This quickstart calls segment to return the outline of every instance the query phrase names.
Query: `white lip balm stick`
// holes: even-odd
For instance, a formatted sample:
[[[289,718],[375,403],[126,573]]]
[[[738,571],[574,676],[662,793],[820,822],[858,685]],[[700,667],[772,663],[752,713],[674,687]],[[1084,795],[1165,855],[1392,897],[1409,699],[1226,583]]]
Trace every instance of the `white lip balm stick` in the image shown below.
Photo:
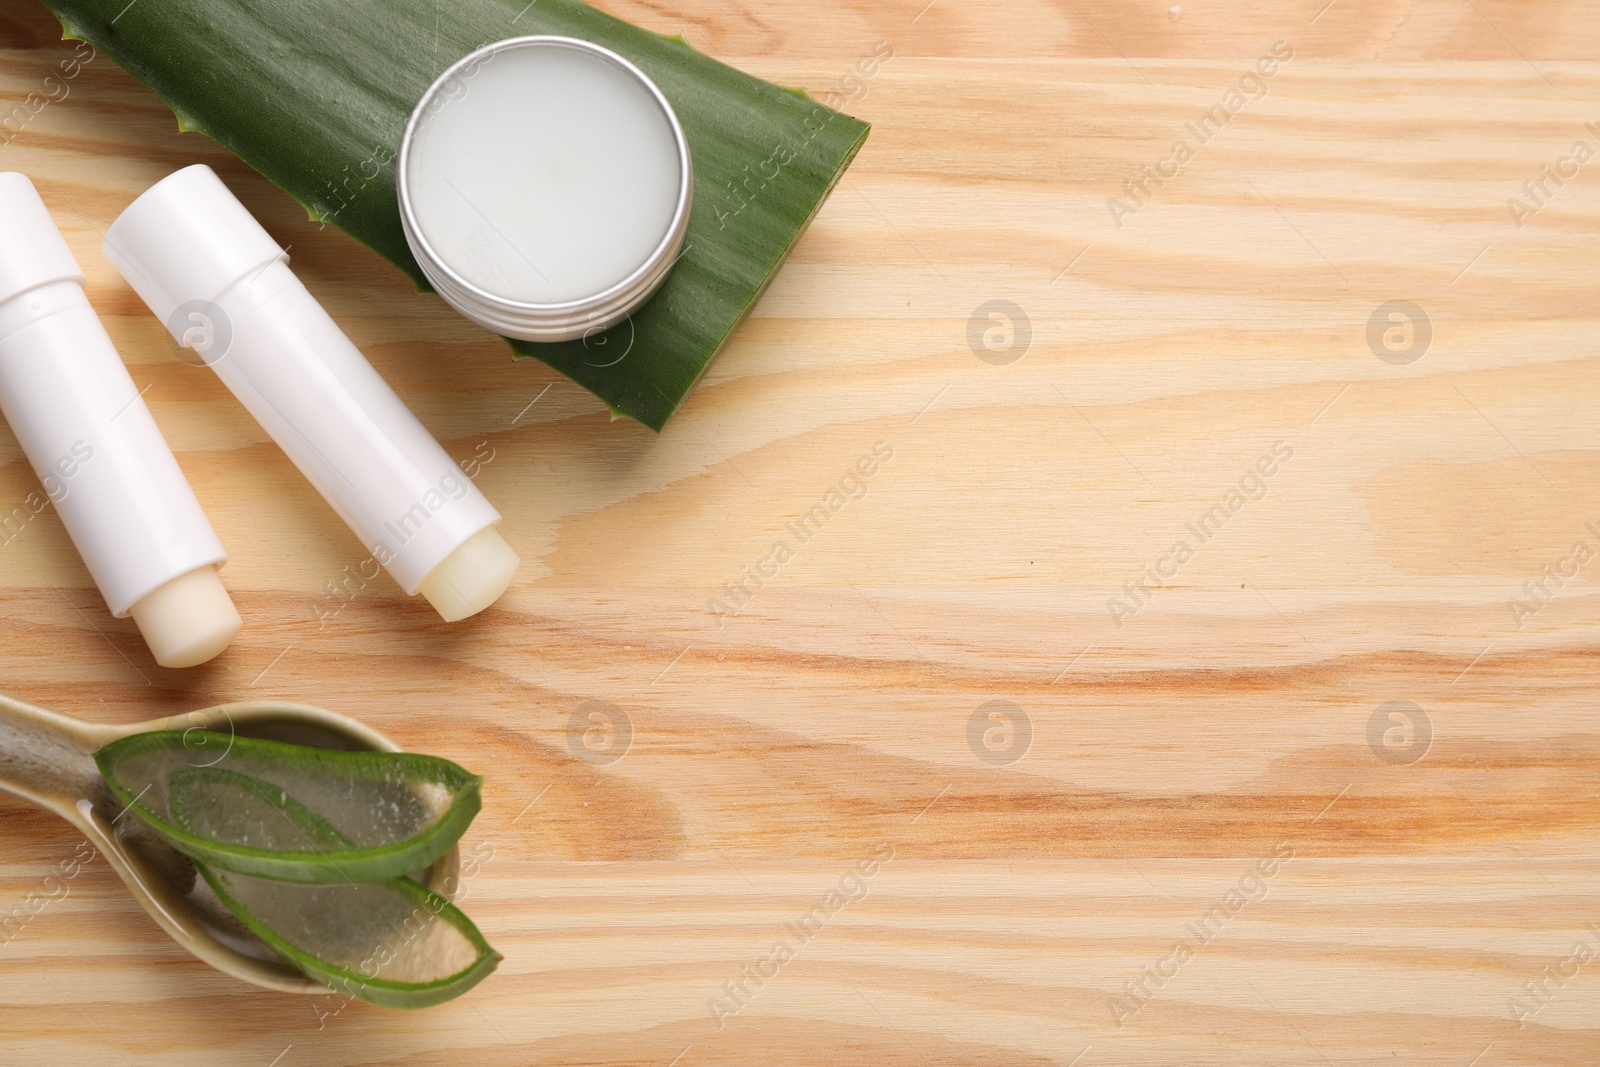
[[[114,616],[132,615],[158,663],[167,667],[192,666],[216,656],[238,633],[242,621],[215,571],[227,558],[182,472],[84,292],[85,277],[29,179],[20,173],[0,173],[0,406]]]
[[[295,276],[283,251],[208,166],[197,164],[169,175],[135,200],[107,231],[103,251],[181,345],[195,349],[408,594],[422,593],[446,621],[457,621],[487,608],[508,588],[520,561],[495,528],[501,517]]]

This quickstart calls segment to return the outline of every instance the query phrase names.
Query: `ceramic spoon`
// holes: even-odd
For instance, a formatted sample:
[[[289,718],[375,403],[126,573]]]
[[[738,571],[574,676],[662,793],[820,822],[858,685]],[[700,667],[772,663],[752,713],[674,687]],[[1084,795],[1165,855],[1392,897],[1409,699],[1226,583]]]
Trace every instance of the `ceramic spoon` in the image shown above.
[[[198,958],[229,975],[265,988],[296,993],[328,993],[327,987],[308,978],[248,932],[212,895],[190,859],[155,837],[135,815],[124,816],[123,805],[108,790],[91,755],[113,740],[132,734],[159,730],[210,731],[331,749],[400,751],[388,737],[350,718],[308,705],[261,702],[236,703],[132,725],[116,726],[88,723],[0,693],[0,789],[55,813],[76,827],[108,861],[143,907],[172,938]],[[446,897],[459,867],[459,853],[455,849],[433,863],[423,882]]]

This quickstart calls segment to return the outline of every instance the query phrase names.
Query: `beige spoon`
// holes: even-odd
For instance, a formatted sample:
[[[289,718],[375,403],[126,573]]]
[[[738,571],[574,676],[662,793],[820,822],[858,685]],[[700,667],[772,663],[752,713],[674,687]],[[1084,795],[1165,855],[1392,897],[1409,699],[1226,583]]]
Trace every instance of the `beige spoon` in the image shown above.
[[[260,702],[236,703],[128,726],[93,725],[0,693],[0,788],[59,815],[79,830],[108,861],[142,905],[165,931],[195,956],[227,974],[262,987],[293,993],[328,993],[328,987],[310,979],[253,936],[213,896],[190,860],[154,836],[136,816],[124,816],[123,804],[106,787],[91,754],[112,741],[131,734],[159,730],[212,731],[230,736],[261,738],[330,749],[396,751],[400,748],[384,735],[352,719],[307,705]],[[455,849],[433,863],[424,881],[433,890],[449,897],[456,885],[460,854]],[[200,765],[223,754],[210,755],[197,737],[196,760]]]

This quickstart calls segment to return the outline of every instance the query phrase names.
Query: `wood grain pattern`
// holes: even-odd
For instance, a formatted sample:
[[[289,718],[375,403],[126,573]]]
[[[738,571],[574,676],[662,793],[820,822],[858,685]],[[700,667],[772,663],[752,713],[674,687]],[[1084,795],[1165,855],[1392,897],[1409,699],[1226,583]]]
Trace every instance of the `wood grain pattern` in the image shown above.
[[[828,3],[625,0],[610,8],[780,82],[849,94],[875,135],[763,303],[664,435],[653,436],[442,308],[173,118],[132,79],[100,59],[0,150],[0,165],[32,174],[90,275],[90,293],[219,531],[247,629],[223,658],[187,673],[155,668],[129,620],[111,620],[52,512],[40,512],[0,545],[0,685],[26,698],[94,719],[128,721],[249,696],[316,702],[490,775],[464,903],[507,962],[465,1000],[415,1015],[264,993],[215,975],[163,939],[98,860],[63,881],[76,841],[47,815],[0,801],[0,912],[50,897],[0,945],[0,1059],[9,1064],[1078,1064],[1595,1064],[1599,1054],[1600,942],[1600,731],[1595,730],[1600,568],[1573,545],[1600,546],[1595,277],[1600,264],[1600,161],[1528,195],[1581,141],[1600,151],[1600,18],[1577,0],[1341,0],[1286,4],[1055,2]],[[211,375],[173,360],[161,329],[98,253],[99,233],[148,182],[196,160],[215,165],[290,251],[299,273],[455,456],[492,456],[478,475],[526,569],[499,607],[454,628],[357,568],[365,553]],[[69,52],[42,11],[21,2],[0,13],[0,98],[23,102]],[[1280,40],[1295,52],[1204,144],[1189,130]],[[0,430],[0,515],[36,487],[13,439]],[[1123,185],[1170,161],[1181,137],[1193,156],[1134,203]],[[1395,299],[1419,306],[1431,338],[1397,320],[1369,321]],[[993,299],[1021,307],[1031,336],[1009,323],[976,313]],[[624,711],[632,741],[600,727],[592,700]],[[847,80],[881,41],[894,53],[870,78]],[[869,477],[851,474],[879,441],[894,454]]]

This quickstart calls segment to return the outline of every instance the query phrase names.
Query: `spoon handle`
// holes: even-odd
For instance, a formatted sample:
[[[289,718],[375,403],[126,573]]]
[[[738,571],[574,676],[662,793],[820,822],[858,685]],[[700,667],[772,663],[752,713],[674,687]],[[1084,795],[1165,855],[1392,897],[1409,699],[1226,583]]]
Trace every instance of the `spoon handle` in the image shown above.
[[[102,779],[91,755],[104,741],[94,726],[0,692],[0,789],[55,812],[70,821],[77,822],[76,799],[91,795]]]

